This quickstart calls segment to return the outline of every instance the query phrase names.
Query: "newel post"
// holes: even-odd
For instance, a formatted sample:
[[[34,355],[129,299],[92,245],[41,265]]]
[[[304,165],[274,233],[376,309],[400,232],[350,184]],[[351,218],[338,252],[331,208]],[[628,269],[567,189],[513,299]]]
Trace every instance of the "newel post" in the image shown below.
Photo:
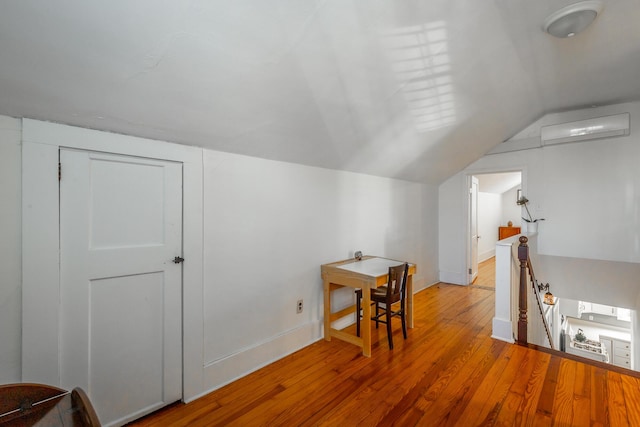
[[[529,239],[525,236],[521,236],[519,239],[520,243],[518,250],[518,257],[520,264],[519,298],[518,334],[517,339],[518,344],[525,345],[527,344],[527,293],[527,268],[529,253],[528,254],[529,249],[527,243]]]

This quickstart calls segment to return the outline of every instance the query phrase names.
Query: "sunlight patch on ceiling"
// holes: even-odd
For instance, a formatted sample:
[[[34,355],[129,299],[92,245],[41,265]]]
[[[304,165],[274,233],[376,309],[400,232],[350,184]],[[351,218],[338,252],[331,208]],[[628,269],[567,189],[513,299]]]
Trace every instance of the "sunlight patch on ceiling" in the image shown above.
[[[400,85],[398,91],[402,92],[413,118],[417,132],[427,132],[453,124],[456,120],[456,113],[455,102],[448,46],[446,22],[441,21],[431,23],[389,30],[382,35],[383,43],[386,49],[394,73]]]

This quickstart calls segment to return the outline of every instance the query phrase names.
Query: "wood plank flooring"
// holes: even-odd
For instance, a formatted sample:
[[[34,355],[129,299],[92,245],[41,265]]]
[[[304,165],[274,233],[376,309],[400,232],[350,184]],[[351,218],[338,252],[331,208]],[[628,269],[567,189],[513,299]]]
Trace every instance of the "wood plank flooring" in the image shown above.
[[[478,274],[475,280],[474,279],[473,285],[485,287],[495,289],[495,257],[492,257],[478,264]]]
[[[177,403],[136,422],[135,426],[470,426],[515,426],[528,425],[583,426],[640,426],[640,379],[592,365],[492,339],[491,326],[494,309],[494,292],[480,287],[437,284],[415,295],[415,328],[409,330],[408,340],[403,340],[399,322],[394,322],[394,350],[389,350],[384,327],[373,331],[372,358],[367,358],[353,345],[337,340],[317,342],[293,354],[188,404]]]

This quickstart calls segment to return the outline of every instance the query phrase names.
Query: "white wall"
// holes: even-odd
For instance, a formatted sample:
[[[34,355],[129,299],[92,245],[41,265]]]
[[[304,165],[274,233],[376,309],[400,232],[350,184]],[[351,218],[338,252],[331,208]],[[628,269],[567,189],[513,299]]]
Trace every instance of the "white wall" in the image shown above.
[[[170,160],[182,163],[183,197],[183,219],[182,248],[183,256],[190,261],[182,265],[182,305],[190,308],[183,311],[183,324],[184,396],[190,398],[203,390],[202,313],[203,227],[202,208],[202,150],[194,147],[27,119],[22,119],[22,221],[21,228],[22,256],[21,377],[23,381],[36,382],[60,386],[59,331],[60,320],[59,201],[58,163],[60,147]]]
[[[501,225],[506,226],[510,220],[515,228],[521,225],[522,222],[521,217],[521,207],[516,204],[517,196],[517,190],[521,186],[517,186],[503,193],[501,199],[502,209],[501,216]]]
[[[21,120],[0,116],[0,201],[0,285],[0,384],[20,381],[21,377],[21,224]]]
[[[185,325],[185,338],[199,337],[201,351],[198,355],[188,354],[185,360],[185,392],[190,398],[216,388],[320,338],[322,321],[322,286],[320,264],[350,257],[354,250],[416,262],[419,268],[414,283],[417,290],[436,282],[438,260],[437,187],[415,183],[303,166],[205,150],[203,154],[204,170],[198,181],[205,186],[194,191],[203,198],[203,207],[190,216],[203,225],[201,254],[191,253],[188,258],[194,261],[204,256],[204,283],[200,297],[193,292],[199,279],[185,278],[189,293],[185,309],[190,319]],[[0,382],[21,381],[21,216],[21,182],[20,151],[21,129],[19,120],[0,117],[0,165],[2,176],[0,215],[2,284],[0,288]],[[165,143],[89,130],[30,121],[33,128],[54,139],[47,152],[55,152],[55,143],[84,140],[90,149],[101,149],[113,142],[115,147],[146,151],[151,147]],[[350,291],[337,297],[336,306],[345,305],[354,298]],[[295,300],[304,298],[305,308],[302,314],[295,314]],[[174,144],[162,150],[181,150]],[[203,366],[186,369],[200,360]],[[185,341],[186,348],[199,347]],[[38,353],[29,356],[37,363]]]
[[[481,262],[495,256],[495,244],[498,240],[498,228],[501,224],[502,214],[502,194],[478,192],[478,232],[481,237],[478,241],[478,261]]]
[[[439,244],[439,281],[456,284],[467,284],[468,278],[466,271],[466,236],[468,232],[468,226],[466,216],[468,187],[466,176],[460,173],[446,181],[439,186],[438,220],[439,228],[438,240]]]
[[[557,123],[625,112],[631,112],[632,132],[630,136],[547,147],[485,156],[443,183],[439,187],[440,210],[440,273],[452,276],[464,272],[465,248],[463,229],[465,224],[464,183],[468,174],[523,169],[523,194],[531,201],[530,209],[533,216],[547,218],[539,227],[538,248],[541,254],[638,263],[640,259],[640,169],[637,164],[640,157],[640,134],[633,126],[640,117],[640,103],[626,103],[612,106],[556,114],[543,117],[539,124]]]
[[[215,387],[228,382],[248,371],[321,338],[322,320],[322,286],[320,264],[353,257],[353,251],[416,262],[419,268],[415,281],[418,289],[437,281],[436,263],[437,257],[436,190],[420,184],[204,150],[205,269],[204,273],[205,357],[208,379]],[[353,292],[346,290],[336,299],[336,308],[353,302]],[[304,299],[304,312],[298,315],[295,308],[297,299]]]

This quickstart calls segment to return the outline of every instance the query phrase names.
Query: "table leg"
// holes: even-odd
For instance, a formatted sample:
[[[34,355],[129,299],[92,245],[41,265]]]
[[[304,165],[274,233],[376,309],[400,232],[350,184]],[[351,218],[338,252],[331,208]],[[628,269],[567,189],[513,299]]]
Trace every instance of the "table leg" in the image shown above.
[[[330,282],[328,280],[324,280],[324,287],[323,285],[324,291],[324,339],[327,341],[331,341],[331,306],[330,302],[331,292]]]
[[[371,357],[371,293],[369,288],[363,288],[362,291],[363,296],[362,307],[363,313],[363,317],[361,325],[362,344],[363,350],[363,355],[367,357]]]
[[[406,315],[407,319],[407,324],[408,328],[414,328],[413,315],[413,275],[409,275],[407,279],[407,304],[406,309],[407,311]]]

